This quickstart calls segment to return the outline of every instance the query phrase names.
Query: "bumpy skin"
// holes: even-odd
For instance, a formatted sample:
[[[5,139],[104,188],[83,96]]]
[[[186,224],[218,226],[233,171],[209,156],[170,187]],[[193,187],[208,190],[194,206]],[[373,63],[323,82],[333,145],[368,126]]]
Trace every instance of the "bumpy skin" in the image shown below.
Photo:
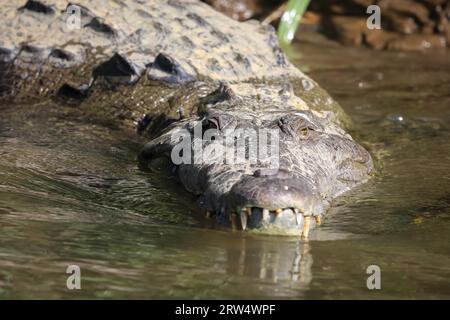
[[[200,196],[200,205],[209,212],[215,213],[219,220],[228,223],[235,213],[240,214],[242,226],[258,228],[274,225],[286,230],[302,228],[303,216],[322,215],[334,197],[367,180],[372,170],[372,161],[368,152],[355,142],[341,127],[348,123],[340,107],[312,80],[289,63],[279,46],[273,28],[254,22],[238,23],[197,1],[75,1],[81,13],[80,28],[70,29],[73,17],[67,15],[68,2],[64,1],[24,1],[20,3],[1,0],[0,49],[0,91],[3,100],[37,100],[58,98],[63,102],[74,104],[93,121],[102,121],[114,126],[131,127],[135,123],[140,133],[149,135],[152,139],[144,148],[138,159],[144,164],[162,158],[171,159],[172,151],[177,144],[172,135],[184,129],[193,137],[195,125],[215,129],[218,137],[223,137],[226,129],[235,132],[240,128],[280,129],[279,168],[274,168],[267,162],[233,164],[210,160],[199,163],[173,166],[185,188]],[[231,149],[234,145],[223,143],[218,139],[204,144],[203,149],[205,153],[215,148]]]

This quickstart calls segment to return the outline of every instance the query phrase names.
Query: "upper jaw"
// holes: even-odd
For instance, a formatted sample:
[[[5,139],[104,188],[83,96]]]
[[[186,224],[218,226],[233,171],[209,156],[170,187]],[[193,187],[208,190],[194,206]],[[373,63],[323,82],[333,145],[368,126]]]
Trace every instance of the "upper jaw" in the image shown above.
[[[228,194],[227,200],[233,206],[237,208],[248,207],[258,207],[273,210],[288,208],[294,208],[307,215],[320,215],[323,211],[322,200],[318,194],[314,185],[305,178],[299,175],[295,175],[294,173],[286,172],[287,176],[280,178],[278,174],[270,176],[245,176],[237,183],[233,186]]]
[[[241,230],[254,229],[272,233],[292,235],[302,235],[307,238],[310,229],[316,226],[316,220],[319,224],[328,202],[320,197],[313,184],[303,177],[287,170],[276,169],[269,175],[262,174],[244,175],[240,176],[227,192],[223,193],[214,187],[221,183],[211,180],[208,188],[202,197],[202,204],[208,216],[215,215],[219,222],[230,226],[235,229]]]

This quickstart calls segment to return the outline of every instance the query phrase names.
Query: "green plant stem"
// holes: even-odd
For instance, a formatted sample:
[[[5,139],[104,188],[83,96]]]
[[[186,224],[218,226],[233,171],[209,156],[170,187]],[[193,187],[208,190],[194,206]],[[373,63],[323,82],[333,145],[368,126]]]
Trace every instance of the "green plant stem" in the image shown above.
[[[293,39],[301,19],[309,4],[311,0],[289,0],[285,11],[281,19],[278,29],[278,34],[279,40],[282,45],[286,45],[291,43]]]

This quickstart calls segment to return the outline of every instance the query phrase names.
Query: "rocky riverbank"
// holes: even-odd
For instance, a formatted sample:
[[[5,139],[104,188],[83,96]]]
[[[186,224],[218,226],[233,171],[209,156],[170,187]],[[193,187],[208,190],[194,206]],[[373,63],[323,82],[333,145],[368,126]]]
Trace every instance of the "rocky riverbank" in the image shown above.
[[[346,45],[364,46],[379,50],[433,51],[440,50],[448,50],[450,46],[450,0],[444,0],[313,0],[310,5],[302,23]],[[258,19],[263,20],[272,14],[271,22],[276,25],[278,16],[274,12],[283,5],[283,1],[243,0],[224,1],[218,0],[205,0],[217,9],[238,20]],[[367,7],[374,4],[379,5],[381,14],[381,29],[368,29],[366,23],[369,16],[366,12]]]

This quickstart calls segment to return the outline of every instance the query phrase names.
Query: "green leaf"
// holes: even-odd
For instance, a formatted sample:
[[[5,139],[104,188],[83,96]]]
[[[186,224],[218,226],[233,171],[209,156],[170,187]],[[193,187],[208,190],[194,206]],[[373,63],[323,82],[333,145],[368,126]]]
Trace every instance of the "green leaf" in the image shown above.
[[[286,10],[283,15],[280,22],[278,29],[278,34],[279,40],[282,45],[289,44],[291,43],[293,39],[301,19],[309,4],[311,0],[289,0],[287,6]]]

